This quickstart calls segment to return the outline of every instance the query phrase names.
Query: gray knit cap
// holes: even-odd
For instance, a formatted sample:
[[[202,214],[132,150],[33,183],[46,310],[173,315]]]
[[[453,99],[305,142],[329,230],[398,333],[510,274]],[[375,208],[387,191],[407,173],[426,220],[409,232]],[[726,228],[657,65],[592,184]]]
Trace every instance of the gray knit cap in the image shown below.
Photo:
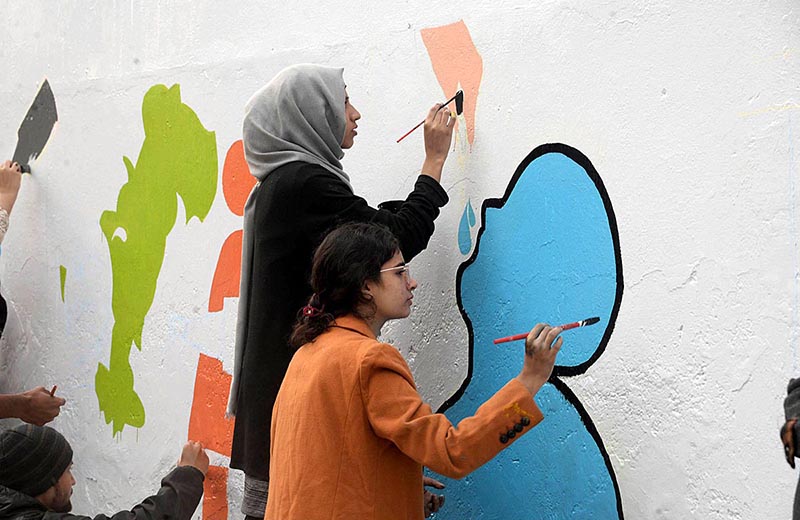
[[[56,483],[72,462],[73,454],[72,448],[64,437],[54,429],[46,426],[42,427],[29,424],[23,424],[13,429],[0,432],[0,484],[14,490],[32,497],[38,496]]]
[[[791,379],[787,387],[787,396],[784,401],[785,416],[787,421],[793,418],[800,417],[800,378]]]

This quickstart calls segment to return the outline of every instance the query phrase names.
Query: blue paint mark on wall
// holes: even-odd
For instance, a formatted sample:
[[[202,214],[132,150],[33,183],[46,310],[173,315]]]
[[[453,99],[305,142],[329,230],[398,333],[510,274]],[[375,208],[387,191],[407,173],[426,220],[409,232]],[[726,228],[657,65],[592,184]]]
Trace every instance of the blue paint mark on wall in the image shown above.
[[[469,253],[472,247],[471,228],[475,226],[476,222],[476,218],[470,200],[468,200],[461,218],[458,231],[458,239],[460,252],[465,255]]]
[[[601,355],[611,334],[621,300],[623,284],[619,242],[613,210],[602,182],[589,160],[578,151],[562,144],[538,146],[518,167],[503,198],[484,201],[481,227],[473,256],[458,269],[457,295],[470,335],[470,372],[460,390],[441,407],[453,423],[473,414],[476,408],[521,370],[523,345],[519,342],[495,346],[491,339],[529,330],[538,321],[560,324],[599,315],[600,324],[563,333],[565,339],[551,380],[535,397],[546,419],[480,469],[459,482],[446,479],[448,503],[435,517],[447,519],[531,518],[610,519],[623,518],[618,486],[604,445],[586,410],[560,377],[582,373]]]

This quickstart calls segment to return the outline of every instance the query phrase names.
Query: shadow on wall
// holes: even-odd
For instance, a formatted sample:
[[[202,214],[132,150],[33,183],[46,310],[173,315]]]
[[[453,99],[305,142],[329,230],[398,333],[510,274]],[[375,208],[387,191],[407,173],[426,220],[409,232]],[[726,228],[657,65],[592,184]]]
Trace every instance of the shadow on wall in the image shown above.
[[[457,271],[457,299],[469,332],[470,368],[463,385],[441,408],[455,425],[473,412],[520,370],[523,346],[521,342],[493,345],[492,339],[530,330],[537,321],[559,324],[599,315],[600,325],[564,332],[564,343],[551,379],[535,397],[546,419],[487,464],[459,482],[446,479],[448,502],[436,518],[571,518],[611,519],[623,517],[618,485],[604,445],[589,415],[561,377],[583,373],[603,352],[612,332],[624,289],[617,227],[611,203],[600,178],[590,161],[578,150],[559,143],[537,146],[519,165],[502,199],[487,199],[482,206],[482,222],[474,253]]]

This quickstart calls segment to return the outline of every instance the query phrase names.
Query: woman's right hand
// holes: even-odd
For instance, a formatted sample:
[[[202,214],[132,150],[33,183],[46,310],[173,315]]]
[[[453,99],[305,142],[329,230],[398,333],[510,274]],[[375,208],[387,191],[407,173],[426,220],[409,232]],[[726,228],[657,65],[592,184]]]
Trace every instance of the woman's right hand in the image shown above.
[[[430,110],[425,120],[424,126],[425,158],[422,170],[423,174],[428,175],[440,181],[443,166],[448,155],[452,139],[452,135],[456,120],[447,108],[442,108],[442,104],[436,104]]]
[[[532,395],[535,395],[538,391],[550,377],[555,363],[556,357],[563,343],[563,339],[558,335],[564,330],[559,327],[551,327],[546,324],[539,323],[534,327],[526,338],[525,347],[525,358],[523,368],[517,379],[528,388]]]

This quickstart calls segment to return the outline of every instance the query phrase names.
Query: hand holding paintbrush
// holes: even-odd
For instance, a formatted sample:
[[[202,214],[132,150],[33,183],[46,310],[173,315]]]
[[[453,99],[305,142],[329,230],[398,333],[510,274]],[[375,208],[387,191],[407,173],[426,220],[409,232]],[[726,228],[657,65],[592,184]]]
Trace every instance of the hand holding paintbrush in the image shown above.
[[[600,317],[591,317],[583,320],[562,325],[557,327],[563,331],[595,324],[600,321]],[[495,339],[493,344],[497,344],[525,339],[527,338],[529,333],[521,333],[510,336]]]
[[[442,171],[452,143],[452,135],[455,124],[455,119],[451,117],[450,112],[445,110],[441,110],[441,106],[437,104],[430,109],[424,123],[424,142],[425,156],[420,175],[431,177],[437,182],[441,182]]]
[[[463,90],[458,90],[454,96],[445,102],[440,106],[438,110],[441,110],[446,107],[452,102],[455,102],[456,111],[455,114],[460,116],[463,111]],[[417,129],[423,124],[424,124],[426,120],[423,120],[396,141],[398,143]]]

